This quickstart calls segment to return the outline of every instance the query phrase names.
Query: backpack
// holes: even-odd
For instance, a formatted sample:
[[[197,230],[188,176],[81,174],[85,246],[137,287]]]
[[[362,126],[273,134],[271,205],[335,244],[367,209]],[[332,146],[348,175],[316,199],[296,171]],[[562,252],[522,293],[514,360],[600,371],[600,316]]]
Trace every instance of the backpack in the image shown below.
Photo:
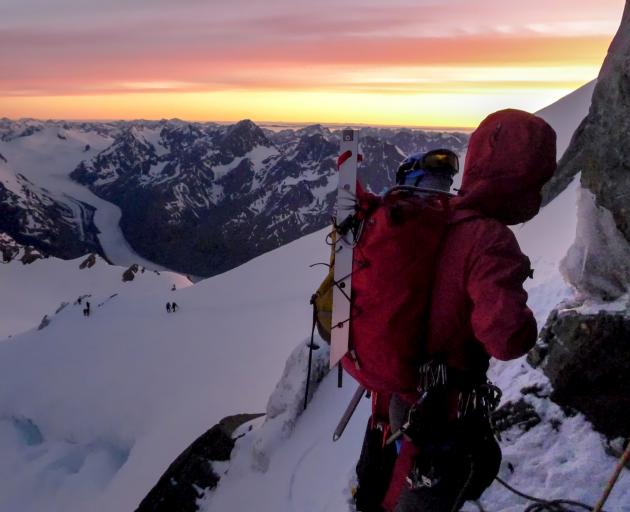
[[[428,315],[433,277],[441,244],[449,218],[448,193],[428,193],[419,188],[402,186],[391,189],[382,197],[364,191],[357,186],[357,205],[355,219],[360,226],[354,230],[357,235],[353,258],[350,333],[350,351],[342,360],[343,368],[366,388],[378,392],[413,393],[418,385],[418,371],[425,358],[423,339]],[[310,301],[314,304],[314,321],[323,340],[330,341],[332,310],[332,290],[337,284],[334,280],[334,239],[333,235],[330,271]]]

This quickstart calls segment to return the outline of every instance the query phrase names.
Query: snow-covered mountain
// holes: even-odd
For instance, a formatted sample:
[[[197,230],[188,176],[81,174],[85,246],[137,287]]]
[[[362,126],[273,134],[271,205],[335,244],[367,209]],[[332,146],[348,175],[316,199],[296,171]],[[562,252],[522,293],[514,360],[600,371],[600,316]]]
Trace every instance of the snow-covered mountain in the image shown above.
[[[166,267],[191,275],[214,275],[329,224],[335,200],[335,166],[340,132],[319,125],[274,131],[245,120],[229,126],[210,123],[188,123],[177,120],[100,123],[78,123],[0,120],[0,173],[9,192],[18,189],[24,180],[40,195],[29,194],[30,202],[10,217],[0,227],[19,242],[36,244],[43,253],[71,259],[87,252],[99,252],[116,264],[128,265],[135,261],[152,268]],[[371,189],[379,192],[391,185],[395,171],[404,154],[446,146],[460,153],[465,148],[468,134],[380,128],[362,129],[362,151],[364,155],[364,180]],[[49,230],[65,228],[68,233],[45,236],[44,228],[38,226],[41,236],[26,238],[23,233],[33,231],[31,218],[22,211],[43,212]],[[53,205],[46,210],[38,206],[45,199]],[[0,187],[0,205],[18,199],[4,199]]]
[[[0,208],[3,214],[0,220],[0,230],[22,245],[32,245],[43,254],[69,259],[93,252],[104,255],[107,259],[120,265],[140,264],[155,269],[160,267],[145,260],[132,249],[125,239],[119,226],[121,211],[115,205],[97,197],[86,188],[72,181],[69,175],[81,162],[108,147],[123,124],[112,125],[105,123],[72,123],[28,120],[12,121],[5,118],[0,120]]]
[[[21,173],[12,171],[12,162],[6,157],[0,154],[0,231],[13,239],[19,244],[36,246],[45,254],[63,258],[77,257],[87,252],[100,252],[100,247],[93,222],[94,208],[87,204],[72,199],[59,200],[45,188],[38,186]],[[9,258],[11,253],[5,252],[5,259]]]
[[[249,119],[230,126],[194,124],[168,121],[153,127],[134,126],[120,133],[106,150],[80,164],[72,174],[73,179],[89,187],[95,194],[119,206],[123,213],[121,226],[127,238],[140,254],[167,267],[199,275],[212,275],[229,269],[254,257],[327,225],[333,212],[336,185],[335,164],[339,139],[338,134],[318,125],[296,130],[265,131]],[[384,129],[365,134],[362,145],[365,161],[367,183],[373,190],[382,191],[393,182],[393,174],[406,149],[424,150],[447,145],[460,152],[465,146],[467,135]]]

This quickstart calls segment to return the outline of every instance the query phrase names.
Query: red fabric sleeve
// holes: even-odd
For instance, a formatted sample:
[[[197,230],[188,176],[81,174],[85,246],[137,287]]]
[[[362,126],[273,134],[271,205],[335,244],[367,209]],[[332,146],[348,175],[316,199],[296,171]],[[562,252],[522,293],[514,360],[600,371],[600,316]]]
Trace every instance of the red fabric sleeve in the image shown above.
[[[474,335],[484,346],[489,355],[501,360],[509,360],[522,356],[532,348],[536,341],[538,333],[536,321],[531,310],[526,305],[528,294],[523,288],[523,282],[531,272],[529,259],[522,253],[512,232],[507,227],[494,225],[482,235],[479,245],[480,251],[472,258],[467,284],[467,290],[472,303],[471,322]]]

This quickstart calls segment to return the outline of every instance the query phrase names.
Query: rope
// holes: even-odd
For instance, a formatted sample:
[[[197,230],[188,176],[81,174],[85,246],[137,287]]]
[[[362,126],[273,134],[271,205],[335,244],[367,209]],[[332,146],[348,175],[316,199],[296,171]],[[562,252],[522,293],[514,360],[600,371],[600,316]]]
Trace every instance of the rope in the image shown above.
[[[524,512],[573,512],[566,506],[576,507],[580,509],[595,512],[604,512],[603,507],[619,478],[624,467],[630,460],[630,438],[626,447],[617,464],[612,476],[609,480],[601,498],[594,507],[585,504],[580,502],[569,500],[554,500],[548,501],[528,495],[516,489],[500,478],[496,476],[496,480],[502,485],[515,494],[535,503],[527,507]]]
[[[502,485],[515,494],[529,501],[533,501],[534,503],[528,506],[523,512],[575,512],[575,508],[576,507],[582,510],[593,511],[593,507],[577,501],[560,499],[556,500],[546,500],[528,495],[516,489],[500,478],[496,476],[496,480]],[[568,507],[574,507],[574,508],[566,508]]]
[[[474,474],[474,461],[471,455],[468,455],[469,468],[469,472],[466,480],[456,499],[456,500],[450,512],[457,512],[465,501],[464,498],[465,493],[469,488],[473,478]]]

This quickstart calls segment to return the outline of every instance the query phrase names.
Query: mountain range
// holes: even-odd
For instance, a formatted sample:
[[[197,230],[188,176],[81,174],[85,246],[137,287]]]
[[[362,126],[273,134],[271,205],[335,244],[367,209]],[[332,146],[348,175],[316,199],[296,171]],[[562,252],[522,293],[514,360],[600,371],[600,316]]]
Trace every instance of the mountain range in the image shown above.
[[[340,132],[320,125],[275,131],[246,120],[228,126],[211,123],[191,123],[175,120],[104,123],[77,123],[4,119],[0,123],[0,207],[4,209],[0,228],[22,245],[32,245],[44,254],[70,259],[94,251],[115,263],[128,264],[118,259],[102,233],[119,229],[96,218],[98,208],[120,208],[119,230],[131,249],[143,258],[159,266],[196,276],[209,276],[226,271],[254,257],[329,225],[336,196],[336,163]],[[398,164],[408,153],[446,147],[462,154],[469,136],[461,131],[448,133],[406,129],[366,128],[361,130],[362,178],[367,187],[379,194],[392,185]],[[28,157],[34,149],[42,157],[35,160]]]

